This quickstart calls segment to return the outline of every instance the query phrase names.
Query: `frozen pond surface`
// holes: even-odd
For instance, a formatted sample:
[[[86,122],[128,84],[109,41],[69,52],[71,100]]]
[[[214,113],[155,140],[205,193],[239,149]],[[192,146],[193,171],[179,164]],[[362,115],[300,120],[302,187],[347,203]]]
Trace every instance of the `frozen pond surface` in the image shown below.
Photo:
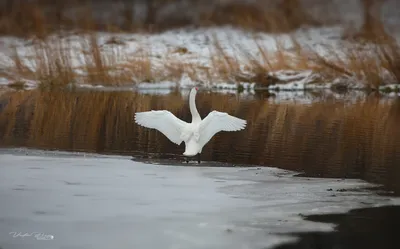
[[[2,150],[0,154],[0,249],[91,248],[101,249],[118,248],[269,248],[280,243],[296,239],[278,233],[332,230],[332,225],[303,220],[298,214],[318,214],[336,212],[345,212],[354,208],[398,204],[398,199],[378,195],[360,188],[370,185],[358,180],[322,179],[294,177],[295,173],[273,168],[259,168],[191,167],[155,165],[131,161],[129,157],[108,156],[60,152],[48,152],[29,150]],[[14,236],[13,232],[22,234],[41,233],[47,240],[39,240],[33,236]]]

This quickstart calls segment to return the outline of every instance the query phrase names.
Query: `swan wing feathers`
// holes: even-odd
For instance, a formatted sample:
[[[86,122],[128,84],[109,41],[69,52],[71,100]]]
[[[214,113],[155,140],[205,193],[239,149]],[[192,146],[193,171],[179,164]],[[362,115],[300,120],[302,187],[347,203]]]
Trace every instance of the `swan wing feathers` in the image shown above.
[[[207,143],[217,132],[224,131],[238,131],[243,129],[246,127],[247,121],[230,115],[224,112],[212,111],[201,121],[199,128],[199,132],[200,134],[199,139],[199,143],[203,145]]]
[[[157,111],[152,110],[152,111],[143,112],[139,112],[135,113],[135,122],[139,125],[149,128],[158,130],[162,133],[172,142],[179,145],[183,142],[182,136],[184,131],[187,124],[186,122],[181,120],[174,115],[170,112],[165,110],[161,110]]]

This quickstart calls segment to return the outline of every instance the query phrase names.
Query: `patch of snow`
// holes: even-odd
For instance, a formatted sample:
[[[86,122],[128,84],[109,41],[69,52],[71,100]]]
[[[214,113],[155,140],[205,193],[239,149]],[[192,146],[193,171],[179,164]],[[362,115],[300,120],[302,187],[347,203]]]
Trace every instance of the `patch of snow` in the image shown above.
[[[272,84],[268,86],[268,89],[273,90],[292,91],[316,89],[329,89],[332,85],[329,83],[314,83],[322,77],[317,73],[316,73],[311,70],[296,71],[290,70],[280,70],[278,71],[269,73],[269,75],[275,78],[280,82],[277,84]]]
[[[184,73],[181,78],[179,83],[179,87],[182,88],[191,88],[197,85],[199,85],[199,82],[196,82],[191,79],[186,73]]]
[[[8,85],[9,84],[9,80],[7,78],[1,77],[0,78],[0,85]]]
[[[388,85],[383,85],[379,86],[379,90],[382,91],[390,90],[392,91],[396,91],[396,92],[400,91],[400,84],[386,84]]]
[[[309,104],[317,102],[326,101],[338,101],[350,104],[352,104],[365,100],[369,95],[364,91],[353,90],[346,93],[339,93],[335,92],[330,89],[313,89],[315,90],[299,91],[279,91],[269,90],[269,92],[274,95],[267,100],[274,103],[290,103]],[[390,102],[395,101],[395,93],[385,95],[379,98],[379,102]]]
[[[176,82],[168,81],[163,81],[159,82],[143,82],[136,84],[136,87],[139,89],[167,89],[176,88],[178,84]]]
[[[256,83],[252,82],[254,83],[244,82],[238,82],[238,86],[239,85],[246,91],[250,91],[254,92],[256,85]]]
[[[143,89],[138,89],[137,91],[142,94],[159,95],[167,95],[171,93],[172,93],[172,89],[162,88],[161,89],[157,88],[141,88]]]
[[[280,84],[272,85],[269,86],[268,89],[289,90],[304,90],[305,88],[304,80],[297,82],[292,82],[284,84]]]
[[[387,94],[389,98],[390,97],[399,97],[400,95],[400,93],[398,92],[391,92]]]
[[[96,88],[94,89],[98,88],[96,89],[100,88],[104,88],[104,86],[102,85],[98,85],[84,84],[77,84],[78,87],[85,88]]]
[[[274,72],[270,73],[271,76],[275,76],[276,77],[280,80],[285,82],[288,81],[298,80],[300,78],[305,78],[310,77],[313,73],[313,71],[311,70],[298,71],[290,70],[281,70]]]
[[[214,83],[212,86],[212,88],[219,89],[237,89],[238,87],[236,83],[230,83],[222,82],[220,83]]]

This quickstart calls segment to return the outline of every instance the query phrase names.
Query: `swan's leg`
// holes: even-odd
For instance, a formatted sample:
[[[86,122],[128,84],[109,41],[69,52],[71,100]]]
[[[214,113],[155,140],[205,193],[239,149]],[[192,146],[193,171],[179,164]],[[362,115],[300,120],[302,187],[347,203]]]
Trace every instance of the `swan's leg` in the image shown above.
[[[200,155],[202,154],[198,153],[198,161],[199,165],[201,160],[200,159]]]

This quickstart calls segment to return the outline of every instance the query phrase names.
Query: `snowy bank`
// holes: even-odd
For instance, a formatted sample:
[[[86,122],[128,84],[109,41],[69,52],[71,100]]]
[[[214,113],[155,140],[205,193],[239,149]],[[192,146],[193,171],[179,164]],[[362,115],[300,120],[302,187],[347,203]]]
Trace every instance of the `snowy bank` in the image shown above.
[[[34,88],[41,84],[62,84],[88,88],[93,86],[99,88],[103,86],[130,87],[142,90],[158,89],[187,88],[198,86],[211,89],[232,89],[253,91],[259,89],[300,91],[305,90],[334,88],[339,86],[351,89],[365,89],[369,83],[365,72],[346,72],[342,75],[336,72],[336,78],[328,77],[318,69],[312,69],[318,66],[315,58],[319,56],[327,60],[340,58],[345,63],[347,54],[354,50],[354,44],[340,38],[343,31],[343,27],[333,26],[334,27],[299,29],[298,31],[286,34],[274,34],[249,32],[231,27],[224,27],[189,29],[179,29],[151,35],[141,34],[97,32],[94,36],[72,32],[61,32],[48,37],[43,41],[35,39],[25,40],[12,37],[0,37],[0,65],[4,68],[0,73],[0,85],[11,86],[17,83],[29,88]],[[382,80],[382,89],[393,89],[384,85],[397,85],[396,78],[382,68],[379,76]],[[298,63],[310,69],[296,69]],[[365,46],[364,51],[372,50]]]

